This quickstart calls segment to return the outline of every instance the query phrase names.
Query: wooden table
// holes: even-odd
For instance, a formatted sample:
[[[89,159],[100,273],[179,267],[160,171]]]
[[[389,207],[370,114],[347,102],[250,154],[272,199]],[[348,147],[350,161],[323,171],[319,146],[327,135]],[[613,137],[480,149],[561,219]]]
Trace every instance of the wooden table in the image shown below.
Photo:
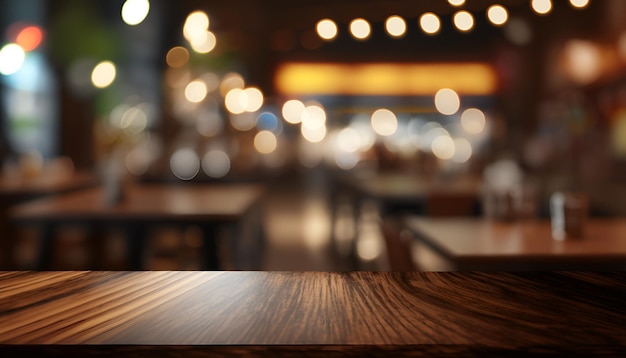
[[[353,214],[353,232],[358,232],[360,225],[361,211],[364,204],[368,201],[375,204],[380,214],[384,218],[407,214],[430,215],[439,216],[466,215],[477,216],[481,214],[481,203],[482,181],[475,177],[459,177],[451,178],[423,177],[406,173],[390,172],[359,174],[351,173],[335,174],[331,188],[331,237],[336,246],[340,245],[335,234],[339,214],[339,206],[347,204]],[[348,252],[341,259],[348,261],[355,269],[359,269],[359,260],[356,253],[356,239],[352,238],[349,247],[342,250]]]
[[[78,171],[74,172],[60,171],[46,171],[42,175],[32,178],[22,178],[18,175],[12,176],[4,175],[0,176],[0,268],[4,267],[12,269],[15,265],[13,255],[15,241],[15,230],[8,218],[8,210],[13,206],[34,199],[67,193],[72,191],[95,186],[98,184],[98,179],[94,172],[88,171]]]
[[[485,218],[432,218],[416,216],[408,216],[403,219],[403,224],[411,233],[417,244],[423,244],[416,249],[431,249],[450,263],[453,269],[464,270],[486,270],[589,269],[593,270],[604,269],[626,270],[626,218],[589,218],[584,237],[559,241],[552,239],[550,222],[542,219],[512,222],[490,220]]]
[[[14,272],[0,273],[0,351],[3,357],[33,355],[85,356],[89,354],[108,354],[118,356],[197,356],[203,353],[213,356],[385,356],[437,357],[618,356],[626,356],[626,272],[620,272],[363,272],[338,273],[320,272],[194,272],[190,271],[102,272]]]
[[[41,230],[41,251],[38,269],[43,270],[48,269],[50,264],[50,254],[55,228],[60,225],[79,224],[91,229],[94,243],[94,262],[97,269],[103,239],[100,235],[110,227],[121,226],[126,232],[131,269],[144,269],[143,251],[145,239],[149,230],[159,225],[196,225],[203,229],[203,244],[206,269],[216,269],[220,268],[216,247],[216,231],[224,225],[237,223],[253,210],[264,193],[263,186],[254,184],[170,185],[125,183],[124,188],[124,199],[120,202],[112,205],[106,204],[104,188],[99,187],[20,205],[13,208],[10,213],[15,223],[21,225],[39,225]]]

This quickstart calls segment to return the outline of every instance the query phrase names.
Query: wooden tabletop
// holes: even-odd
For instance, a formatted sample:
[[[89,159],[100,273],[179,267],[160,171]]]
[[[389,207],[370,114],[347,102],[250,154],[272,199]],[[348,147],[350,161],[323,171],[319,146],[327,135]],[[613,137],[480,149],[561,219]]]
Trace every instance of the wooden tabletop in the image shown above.
[[[409,272],[359,272],[341,273],[319,272],[197,272],[187,271],[99,272],[0,272],[0,351],[16,354],[27,352],[83,353],[109,349],[121,352],[182,354],[186,351],[208,351],[236,355],[270,350],[275,356],[300,350],[311,355],[367,355],[454,356],[522,356],[558,353],[570,356],[589,356],[595,353],[626,355],[626,272]]]
[[[626,218],[588,218],[584,237],[560,241],[552,239],[550,222],[546,220],[502,221],[490,220],[486,218],[437,218],[417,216],[408,216],[403,219],[404,224],[414,235],[416,239],[426,244],[460,268],[469,269],[486,269],[507,270],[521,268],[535,269],[544,265],[555,269],[593,267],[617,267],[626,270]]]
[[[482,182],[478,178],[470,177],[438,178],[440,177],[427,178],[403,173],[380,173],[372,175],[352,176],[348,178],[344,177],[342,180],[349,185],[353,186],[359,191],[364,194],[377,199],[386,200],[413,200],[422,199],[431,194],[436,193],[447,193],[462,196],[478,197],[482,188]]]
[[[105,193],[102,187],[93,188],[31,202],[14,207],[9,213],[15,221],[23,222],[77,220],[183,220],[197,221],[218,219],[223,220],[236,219],[246,212],[263,194],[263,186],[255,184],[207,184],[185,185],[149,184],[126,183],[124,187],[124,200],[114,205],[106,204]]]
[[[90,171],[79,171],[70,173],[51,173],[27,179],[16,176],[12,177],[6,176],[0,176],[0,198],[5,198],[23,196],[38,196],[65,192],[71,190],[85,188],[90,186],[94,186],[98,183],[98,179],[96,175]]]

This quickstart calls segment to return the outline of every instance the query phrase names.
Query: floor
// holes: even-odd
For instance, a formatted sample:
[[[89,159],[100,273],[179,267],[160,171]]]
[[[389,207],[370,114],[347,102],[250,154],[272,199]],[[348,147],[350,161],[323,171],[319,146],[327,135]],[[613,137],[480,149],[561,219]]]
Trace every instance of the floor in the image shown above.
[[[356,214],[346,203],[338,206],[334,232],[335,240],[331,239],[331,224],[330,203],[323,178],[307,175],[272,186],[262,209],[263,233],[266,241],[258,265],[248,266],[243,268],[274,271],[339,271],[362,270],[387,270],[385,244],[380,231],[378,214],[374,205],[366,205]],[[165,228],[155,232],[146,253],[149,270],[198,270],[201,259],[198,254],[201,243],[198,230],[191,228],[183,231]],[[86,256],[86,241],[81,228],[65,228],[64,233],[55,248],[53,267],[60,270],[81,270],[89,267]],[[28,269],[33,267],[37,242],[35,229],[23,231],[16,252],[17,268]],[[124,252],[125,248],[122,236],[112,231],[104,256],[106,269],[125,270]],[[229,245],[228,232],[222,232],[220,239],[220,253],[224,269],[242,269],[233,262]],[[360,215],[359,228],[355,227],[354,215]],[[349,255],[351,246],[355,248],[356,255]]]

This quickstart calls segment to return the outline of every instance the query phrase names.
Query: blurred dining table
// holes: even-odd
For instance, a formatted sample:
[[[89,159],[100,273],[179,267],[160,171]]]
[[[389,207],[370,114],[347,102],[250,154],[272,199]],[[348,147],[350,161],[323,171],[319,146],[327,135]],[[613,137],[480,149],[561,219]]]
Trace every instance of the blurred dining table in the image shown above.
[[[443,216],[465,215],[470,216],[479,216],[482,212],[481,196],[483,189],[483,183],[481,177],[468,175],[447,176],[419,175],[415,173],[396,171],[369,172],[350,172],[334,173],[330,187],[331,213],[331,237],[337,246],[337,225],[342,206],[347,207],[352,214],[353,218],[352,232],[358,232],[360,224],[362,210],[367,203],[372,203],[382,218],[391,217],[407,214]],[[342,250],[348,252],[347,258],[355,268],[359,266],[356,251],[356,240],[352,239],[350,248]]]
[[[8,217],[8,211],[12,206],[35,199],[57,195],[96,186],[99,182],[99,177],[91,170],[65,170],[65,168],[55,168],[51,167],[37,175],[29,176],[23,176],[16,172],[4,172],[0,177],[0,267],[11,269],[15,267],[14,259],[15,229]]]
[[[62,271],[52,272],[14,271],[0,273],[0,354],[4,357],[43,356],[85,356],[92,355],[146,357],[162,356],[343,357],[562,357],[622,357],[626,355],[626,305],[626,272],[349,272],[175,271]]]
[[[9,211],[10,218],[16,226],[37,226],[40,233],[40,246],[37,269],[42,270],[50,268],[55,235],[59,227],[65,225],[80,225],[88,230],[92,253],[91,262],[93,268],[100,268],[102,264],[102,252],[108,231],[113,228],[121,228],[125,234],[128,255],[127,260],[132,270],[145,270],[145,243],[151,232],[161,226],[198,226],[202,231],[203,269],[220,269],[219,255],[217,251],[217,233],[225,227],[236,229],[247,223],[254,223],[256,231],[261,231],[258,215],[258,206],[265,191],[263,185],[257,184],[144,184],[128,181],[121,184],[119,201],[111,201],[108,187],[101,186],[22,204],[14,207]],[[235,251],[241,248],[239,238],[235,237],[232,245]],[[259,244],[247,242],[250,246]],[[239,236],[235,229],[235,236]]]
[[[609,270],[626,270],[626,217],[603,218],[591,217],[587,219],[582,236],[558,241],[552,237],[552,229],[549,219],[497,220],[485,217],[475,218],[460,217],[448,218],[439,218],[408,215],[402,218],[401,223],[413,252],[414,262],[417,268],[423,268],[421,260],[429,260],[437,266],[439,270]]]

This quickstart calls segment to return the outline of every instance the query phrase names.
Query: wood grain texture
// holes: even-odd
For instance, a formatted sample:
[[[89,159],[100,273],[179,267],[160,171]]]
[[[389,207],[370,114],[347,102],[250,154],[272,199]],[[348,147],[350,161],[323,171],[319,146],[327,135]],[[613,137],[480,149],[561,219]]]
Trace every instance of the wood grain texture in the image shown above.
[[[164,353],[182,350],[214,352],[217,356],[242,349],[252,355],[270,352],[286,356],[313,351],[357,356],[361,353],[383,354],[391,349],[408,356],[438,355],[445,356],[553,353],[585,353],[626,354],[626,272],[540,272],[501,273],[491,272],[378,272],[327,273],[321,272],[8,272],[0,273],[0,349],[17,354],[31,347],[61,354],[113,347],[123,353],[152,352],[158,347]]]
[[[413,232],[416,239],[425,243],[462,270],[492,270],[537,269],[542,266],[552,269],[611,269],[626,270],[626,218],[588,218],[584,237],[559,241],[552,239],[550,222],[546,220],[533,220],[512,222],[496,221],[483,218],[432,218],[417,216],[408,216],[403,219],[403,226]]]

